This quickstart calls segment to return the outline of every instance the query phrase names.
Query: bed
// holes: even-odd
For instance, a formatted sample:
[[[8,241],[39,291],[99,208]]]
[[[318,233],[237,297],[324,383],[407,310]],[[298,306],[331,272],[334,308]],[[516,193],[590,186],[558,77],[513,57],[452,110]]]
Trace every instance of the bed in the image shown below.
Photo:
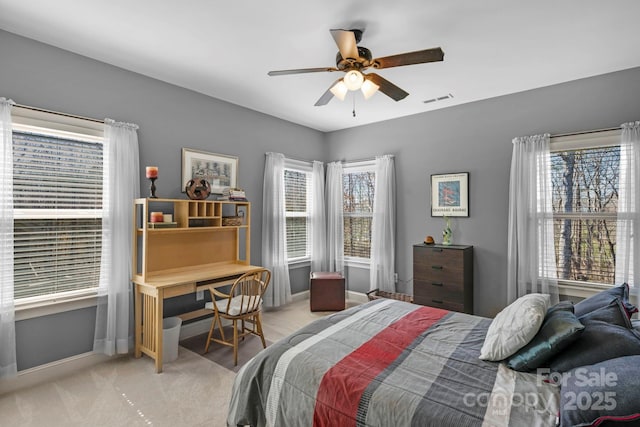
[[[480,360],[479,356],[491,319],[388,299],[379,299],[320,319],[262,351],[239,371],[234,384],[227,422],[229,426],[376,426],[555,426],[559,415],[559,388],[534,374],[510,369],[503,363]]]
[[[491,319],[388,299],[379,299],[320,319],[262,351],[240,370],[234,383],[227,421],[228,426],[323,427],[354,426],[435,426],[439,427],[492,426],[605,426],[640,427],[640,324],[631,318],[639,309],[629,301],[630,286],[626,284],[611,287],[575,304],[564,300],[551,306],[549,294],[522,295]]]

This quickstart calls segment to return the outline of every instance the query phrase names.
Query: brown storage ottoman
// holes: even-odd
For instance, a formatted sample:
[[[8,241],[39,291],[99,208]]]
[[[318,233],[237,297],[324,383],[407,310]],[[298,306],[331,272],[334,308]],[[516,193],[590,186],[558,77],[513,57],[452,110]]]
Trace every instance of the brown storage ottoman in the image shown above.
[[[341,273],[335,272],[312,272],[310,276],[310,311],[337,311],[345,309],[345,278]]]

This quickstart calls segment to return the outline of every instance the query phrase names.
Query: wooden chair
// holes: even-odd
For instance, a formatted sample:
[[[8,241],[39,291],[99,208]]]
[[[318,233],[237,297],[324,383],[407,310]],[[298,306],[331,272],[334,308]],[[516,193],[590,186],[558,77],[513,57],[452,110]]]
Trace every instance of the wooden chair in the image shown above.
[[[259,335],[264,349],[266,345],[261,323],[262,297],[269,284],[271,275],[270,271],[266,269],[261,269],[246,273],[234,281],[228,295],[212,287],[208,287],[213,301],[204,306],[214,311],[214,316],[208,336],[205,350],[206,354],[212,341],[225,345],[233,347],[234,351],[234,365],[237,365],[238,351],[238,339],[249,334]],[[231,320],[233,325],[233,336],[231,340],[226,340],[221,320],[224,319]],[[217,324],[220,332],[220,338],[215,338],[213,334]],[[252,324],[252,328],[248,327],[247,323]],[[238,329],[238,321],[242,323]]]

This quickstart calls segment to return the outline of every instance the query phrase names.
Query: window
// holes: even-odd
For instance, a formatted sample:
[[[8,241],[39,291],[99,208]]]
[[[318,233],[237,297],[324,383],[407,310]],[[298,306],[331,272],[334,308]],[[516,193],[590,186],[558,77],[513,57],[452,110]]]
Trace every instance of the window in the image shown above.
[[[374,163],[346,165],[343,170],[343,210],[344,232],[344,254],[347,259],[352,258],[369,259],[371,247],[371,227],[372,223],[375,183]]]
[[[551,167],[554,232],[557,274],[560,281],[579,282],[586,284],[613,284],[615,275],[617,207],[619,184],[620,159],[619,133],[610,136],[602,135],[589,141],[584,141],[585,136],[568,138],[559,141],[552,139]]]
[[[312,190],[311,181],[311,168],[309,164],[305,169],[305,164],[297,165],[298,162],[293,162],[287,158],[284,172],[285,190],[285,207],[286,223],[287,245],[287,257],[289,261],[299,261],[309,259],[310,255],[311,241],[310,229],[311,223]],[[293,167],[292,163],[296,163]]]
[[[28,303],[76,296],[97,290],[100,271],[102,227],[102,201],[103,163],[102,124],[18,108],[13,110],[14,189],[14,298],[17,303]],[[81,121],[81,127],[77,126],[73,121]]]

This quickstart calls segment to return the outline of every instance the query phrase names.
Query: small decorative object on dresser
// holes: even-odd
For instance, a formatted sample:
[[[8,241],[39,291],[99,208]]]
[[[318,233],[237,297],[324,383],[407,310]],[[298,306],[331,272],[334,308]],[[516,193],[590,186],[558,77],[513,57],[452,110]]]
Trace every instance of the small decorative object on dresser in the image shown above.
[[[432,245],[418,244],[413,246],[413,302],[416,304],[432,306],[454,311],[473,314],[473,246],[463,245]]]
[[[446,216],[443,217],[446,221],[446,225],[443,231],[443,237],[442,244],[445,245],[451,245],[452,241],[452,232],[450,224],[450,218]]]

